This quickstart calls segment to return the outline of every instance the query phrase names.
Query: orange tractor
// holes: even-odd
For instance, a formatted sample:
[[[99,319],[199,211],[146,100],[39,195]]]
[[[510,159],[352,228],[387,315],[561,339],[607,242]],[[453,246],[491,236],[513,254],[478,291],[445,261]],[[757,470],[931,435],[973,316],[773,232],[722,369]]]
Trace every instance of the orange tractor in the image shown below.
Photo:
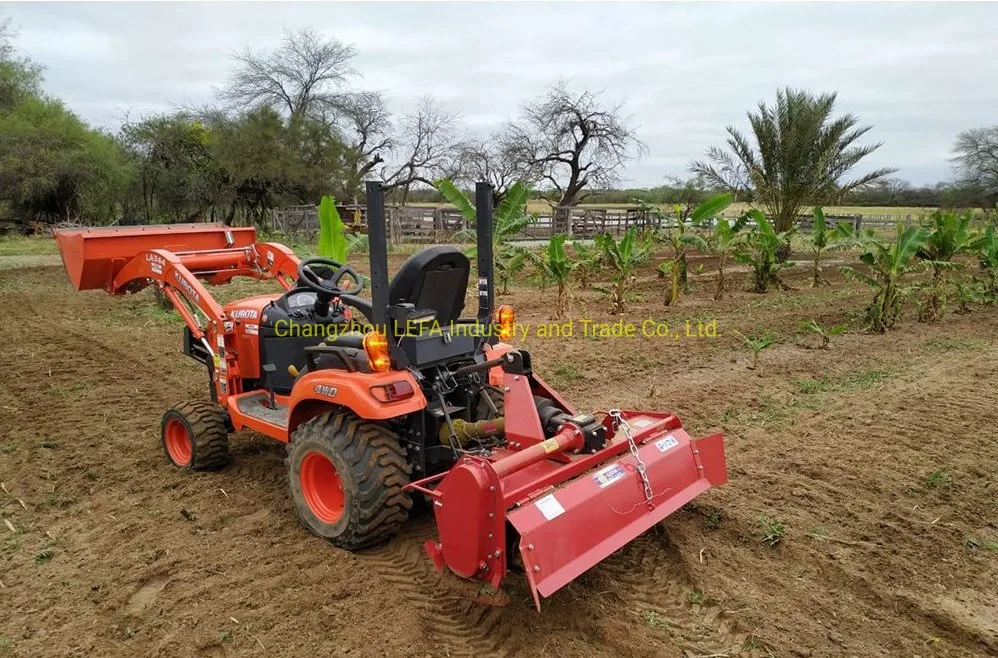
[[[499,587],[510,568],[524,571],[536,604],[681,507],[727,477],[722,434],[693,439],[671,413],[617,410],[581,414],[533,372],[529,353],[502,342],[512,334],[514,317],[510,306],[493,310],[492,199],[489,185],[477,185],[477,317],[462,317],[471,267],[468,257],[452,246],[431,246],[408,259],[388,282],[383,188],[367,183],[371,299],[359,296],[368,281],[347,265],[318,257],[300,261],[285,245],[256,242],[255,229],[207,225],[58,230],[55,236],[68,274],[76,290],[103,289],[116,296],[154,285],[170,300],[185,321],[183,352],[207,367],[210,398],[185,402],[165,412],[161,424],[162,445],[171,464],[185,470],[213,470],[227,463],[229,432],[252,429],[287,445],[289,481],[294,503],[306,528],[346,550],[356,550],[386,541],[408,518],[414,493],[423,495],[432,505],[440,540],[427,542],[427,552],[437,567]],[[283,290],[220,305],[205,284],[224,284],[239,276],[276,281]]]

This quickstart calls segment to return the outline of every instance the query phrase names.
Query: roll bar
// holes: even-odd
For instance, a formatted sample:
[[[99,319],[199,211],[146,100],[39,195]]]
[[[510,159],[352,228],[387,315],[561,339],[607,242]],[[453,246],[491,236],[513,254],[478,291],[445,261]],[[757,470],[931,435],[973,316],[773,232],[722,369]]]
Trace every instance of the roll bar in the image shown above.
[[[387,245],[388,235],[385,212],[385,185],[376,181],[367,181],[366,186],[367,208],[367,221],[372,304],[369,320],[377,327],[383,327],[391,334],[392,323],[389,317]],[[476,205],[476,229],[478,281],[477,285],[478,307],[477,320],[483,324],[491,322],[494,304],[493,245],[493,186],[486,182],[478,182],[475,189]],[[388,335],[390,345],[394,342],[393,337]]]

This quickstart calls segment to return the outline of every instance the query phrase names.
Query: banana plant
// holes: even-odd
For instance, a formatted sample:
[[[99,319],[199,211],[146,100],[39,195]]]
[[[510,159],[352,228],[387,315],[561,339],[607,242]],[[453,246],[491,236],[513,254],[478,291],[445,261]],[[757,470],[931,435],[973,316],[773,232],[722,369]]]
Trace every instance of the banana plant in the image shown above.
[[[843,275],[866,284],[874,291],[874,297],[867,309],[867,318],[870,329],[879,333],[884,333],[894,328],[901,319],[903,303],[909,290],[901,285],[906,275],[925,265],[916,261],[916,256],[928,241],[930,233],[928,228],[916,226],[905,227],[900,222],[896,228],[896,237],[892,243],[887,244],[870,235],[863,235],[859,242],[863,250],[859,258],[869,269],[869,274],[848,266],[838,268]]]
[[[814,207],[813,212],[813,220],[811,238],[811,253],[813,257],[812,270],[812,280],[811,287],[816,287],[829,283],[821,276],[820,259],[824,251],[848,247],[850,239],[854,237],[855,233],[853,225],[842,223],[828,229],[822,207]]]
[[[321,198],[318,209],[319,231],[317,250],[318,255],[341,263],[345,263],[349,247],[348,240],[344,233],[345,226],[337,211],[333,197],[326,195]]]
[[[638,240],[636,236],[637,232],[635,228],[631,227],[618,242],[607,233],[596,237],[596,242],[602,250],[609,266],[613,271],[611,283],[611,297],[612,313],[621,314],[625,311],[627,294],[630,286],[633,281],[636,268],[650,257],[652,250],[652,241]]]
[[[594,277],[602,269],[604,262],[604,254],[602,250],[595,241],[590,244],[580,241],[572,241],[572,247],[576,257],[576,266],[575,271],[581,288],[588,289],[592,283]]]
[[[740,337],[745,345],[752,351],[753,358],[751,366],[746,366],[750,369],[754,370],[758,368],[759,356],[761,352],[776,343],[777,339],[775,334],[768,330],[764,335],[758,336],[747,336],[736,330],[732,330],[734,334]]]
[[[554,282],[557,287],[557,300],[555,310],[555,319],[563,319],[568,310],[567,287],[572,273],[579,264],[567,256],[564,246],[566,238],[565,234],[559,234],[552,237],[545,251],[539,255],[528,251],[530,261],[540,270],[543,278]]]
[[[973,249],[978,238],[971,231],[971,218],[969,214],[958,215],[954,213],[937,211],[930,219],[930,232],[925,244],[918,250],[917,257],[932,265],[932,278],[921,310],[919,319],[923,321],[934,321],[939,319],[945,314],[945,290],[949,282],[947,272],[963,266],[953,262],[954,258]]]
[[[672,249],[673,257],[667,261],[660,263],[657,269],[660,278],[668,277],[670,281],[670,290],[675,287],[671,282],[675,278],[684,290],[688,290],[688,274],[686,254],[686,245],[683,239],[687,231],[693,223],[682,210],[680,204],[675,204],[673,209],[675,216],[675,225],[669,225],[663,233],[651,233],[650,237],[664,243]],[[661,222],[671,222],[672,218],[668,216],[657,206],[641,200],[637,200],[642,211]],[[673,296],[667,291],[666,305],[679,298],[677,294]]]
[[[537,219],[536,215],[525,212],[530,193],[529,187],[520,182],[515,182],[510,188],[501,203],[493,212],[492,244],[496,274],[502,284],[501,294],[508,294],[508,282],[523,268],[527,260],[526,253],[521,249],[508,245],[512,238],[521,233]],[[452,204],[461,212],[470,226],[474,227],[476,220],[476,210],[469,197],[449,179],[441,179],[434,182],[434,187]],[[466,252],[468,256],[473,258],[477,253],[477,247],[473,247]]]
[[[722,300],[725,288],[724,270],[727,259],[733,255],[740,246],[742,238],[740,232],[748,218],[744,215],[732,223],[722,217],[718,218],[711,231],[706,237],[693,234],[684,237],[683,242],[687,245],[691,246],[703,254],[717,257],[718,271],[717,285],[714,294],[714,300]],[[722,194],[710,199],[693,211],[691,217],[697,217],[702,208],[707,204],[713,204],[709,209],[709,214],[705,211],[699,217],[715,216],[728,207],[733,200],[731,194]],[[674,285],[672,289],[674,295],[678,292],[678,287]]]
[[[991,303],[998,303],[998,225],[991,223],[983,234],[975,242],[975,247],[979,260],[981,268],[987,276],[987,288],[986,293]]]
[[[792,266],[792,262],[779,260],[779,255],[789,242],[795,228],[777,233],[765,214],[757,209],[751,209],[746,213],[748,220],[754,221],[755,225],[734,254],[736,260],[751,267],[753,291],[757,293],[766,293],[770,285],[774,285],[781,289],[788,289],[780,276],[780,272]]]

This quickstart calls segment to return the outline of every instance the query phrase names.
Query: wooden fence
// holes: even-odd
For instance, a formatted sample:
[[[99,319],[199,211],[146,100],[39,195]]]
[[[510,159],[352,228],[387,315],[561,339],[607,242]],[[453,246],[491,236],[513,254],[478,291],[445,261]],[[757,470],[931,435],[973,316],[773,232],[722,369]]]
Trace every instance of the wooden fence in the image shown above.
[[[602,233],[619,236],[631,228],[646,229],[668,228],[675,225],[675,217],[650,213],[642,207],[554,207],[548,212],[538,214],[536,220],[514,239],[523,240],[545,240],[556,234],[564,233],[574,238],[589,238]],[[456,208],[444,206],[389,206],[386,210],[389,238],[394,243],[418,243],[469,242],[474,240],[469,223]],[[316,205],[273,209],[270,214],[270,228],[279,233],[296,236],[309,241],[314,240],[319,229]],[[922,216],[902,215],[827,215],[826,219],[830,225],[847,222],[856,228],[891,229],[900,221],[909,225],[920,220]],[[366,233],[366,206],[343,205],[336,207],[349,231]],[[810,230],[811,216],[801,216],[799,228],[804,231]]]

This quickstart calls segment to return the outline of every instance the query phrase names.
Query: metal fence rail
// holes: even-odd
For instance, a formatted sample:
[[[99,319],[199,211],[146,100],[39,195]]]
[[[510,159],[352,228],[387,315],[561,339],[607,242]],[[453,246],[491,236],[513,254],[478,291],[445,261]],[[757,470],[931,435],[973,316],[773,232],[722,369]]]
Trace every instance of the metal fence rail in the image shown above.
[[[550,211],[537,214],[536,220],[517,236],[515,240],[532,240],[547,239],[556,234],[563,233],[571,237],[585,239],[603,233],[619,236],[632,228],[645,229],[659,229],[674,226],[676,222],[675,216],[652,213],[641,207],[553,207]],[[390,240],[394,243],[433,243],[463,241],[472,241],[473,237],[468,231],[472,228],[465,217],[455,208],[447,206],[390,206],[386,210]],[[272,231],[314,241],[319,229],[316,205],[271,209],[269,227]],[[899,222],[908,225],[921,221],[926,215],[825,215],[829,225],[846,222],[852,224],[854,228],[891,229]],[[344,205],[336,207],[349,231],[366,232],[366,210],[365,206]],[[800,230],[809,231],[812,221],[811,215],[801,215],[798,224]]]

